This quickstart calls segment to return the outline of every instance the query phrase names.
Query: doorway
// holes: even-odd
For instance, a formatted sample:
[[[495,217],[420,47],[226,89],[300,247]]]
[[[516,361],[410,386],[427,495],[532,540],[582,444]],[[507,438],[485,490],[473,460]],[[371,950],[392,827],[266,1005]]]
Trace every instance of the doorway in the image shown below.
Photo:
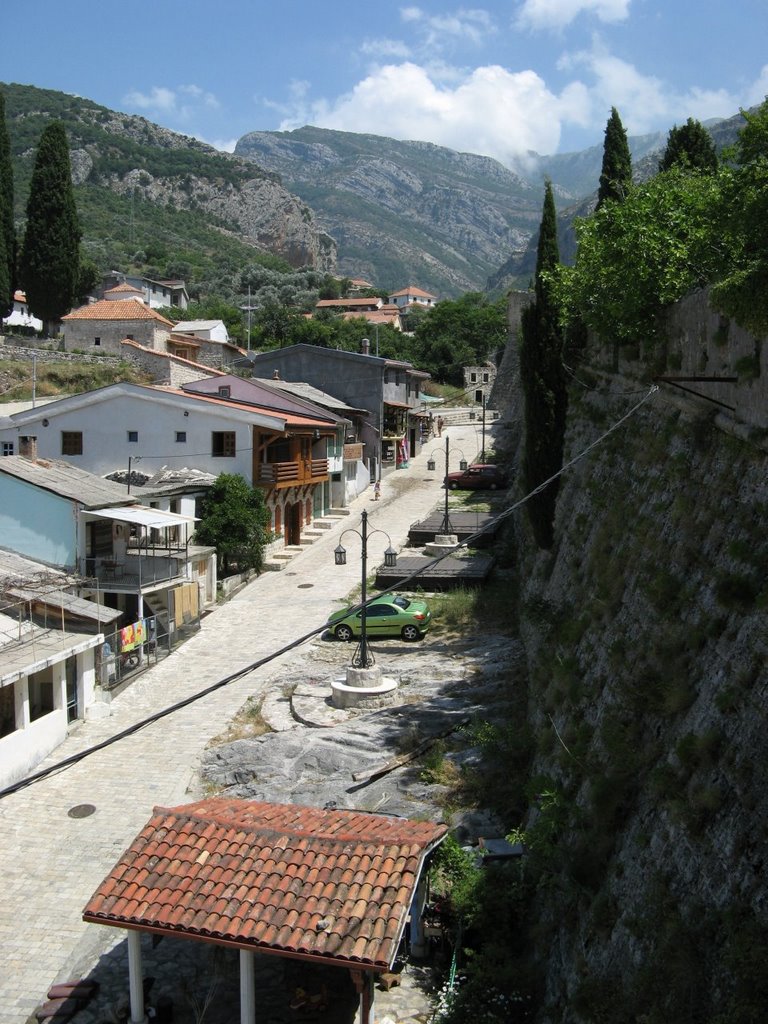
[[[298,501],[285,508],[285,543],[290,546],[299,546],[301,542],[302,509],[302,502]]]

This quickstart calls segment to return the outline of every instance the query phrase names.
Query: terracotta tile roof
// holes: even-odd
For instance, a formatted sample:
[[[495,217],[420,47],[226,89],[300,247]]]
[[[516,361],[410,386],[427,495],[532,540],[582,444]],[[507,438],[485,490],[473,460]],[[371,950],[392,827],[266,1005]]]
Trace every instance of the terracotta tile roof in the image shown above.
[[[371,307],[377,303],[381,306],[382,302],[381,297],[351,297],[349,298],[344,298],[320,300],[316,303],[316,308],[320,309],[336,307],[346,307],[351,308],[365,306]]]
[[[333,960],[384,970],[393,963],[424,860],[446,834],[447,826],[343,810],[329,810],[218,797],[170,809],[158,809],[88,902],[83,914],[85,921],[174,933],[310,959]]]
[[[172,328],[174,324],[137,299],[113,300],[107,300],[103,299],[93,303],[87,304],[62,317],[62,321],[79,320],[115,320],[119,321],[156,320],[163,325]]]
[[[415,286],[410,286],[390,293],[390,296],[406,296],[411,295],[432,298],[437,298],[433,294],[426,291]]]
[[[137,295],[141,296],[143,294],[141,290],[125,282],[123,282],[107,290],[104,292],[104,296],[124,293],[131,295]]]

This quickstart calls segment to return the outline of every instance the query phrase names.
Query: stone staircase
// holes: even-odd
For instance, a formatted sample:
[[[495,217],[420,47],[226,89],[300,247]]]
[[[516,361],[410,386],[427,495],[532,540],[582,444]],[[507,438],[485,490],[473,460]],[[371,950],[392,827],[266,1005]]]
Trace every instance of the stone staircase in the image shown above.
[[[289,564],[296,555],[322,537],[336,526],[346,517],[350,515],[350,510],[345,508],[330,508],[324,517],[313,520],[310,526],[302,529],[300,545],[288,545],[268,553],[264,560],[263,571],[281,571]]]

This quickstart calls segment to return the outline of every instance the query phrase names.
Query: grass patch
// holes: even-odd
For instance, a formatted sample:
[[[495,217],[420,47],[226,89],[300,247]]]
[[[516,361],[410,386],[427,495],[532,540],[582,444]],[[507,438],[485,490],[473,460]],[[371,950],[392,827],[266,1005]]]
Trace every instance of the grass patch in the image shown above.
[[[215,746],[233,742],[237,740],[252,738],[273,731],[262,715],[262,698],[250,697],[230,722],[225,731],[211,740],[208,746]]]

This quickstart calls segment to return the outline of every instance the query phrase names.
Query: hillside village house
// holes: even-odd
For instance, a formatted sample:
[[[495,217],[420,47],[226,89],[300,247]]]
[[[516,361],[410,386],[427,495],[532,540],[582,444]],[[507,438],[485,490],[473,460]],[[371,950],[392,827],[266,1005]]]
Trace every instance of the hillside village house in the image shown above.
[[[464,389],[468,396],[476,403],[488,402],[497,374],[497,369],[492,362],[481,365],[463,367]]]
[[[168,307],[176,307],[183,310],[189,306],[189,297],[184,280],[154,280],[149,278],[126,275],[113,270],[102,279],[102,298],[107,292],[114,291],[117,286],[127,285],[152,309]]]
[[[104,634],[120,613],[78,596],[79,578],[10,551],[0,549],[0,790],[24,777],[65,739],[70,725],[94,714],[102,706],[97,697],[98,681],[97,660],[104,643]]]
[[[422,434],[421,422],[429,414],[422,410],[419,393],[430,374],[415,369],[410,363],[371,356],[369,343],[364,338],[363,351],[358,353],[301,344],[286,347],[254,356],[251,361],[253,377],[264,379],[273,376],[276,371],[284,381],[304,382],[331,394],[351,407],[366,410],[370,416],[363,424],[360,440],[364,446],[363,458],[368,468],[370,480],[378,479],[382,472],[406,465],[411,455],[420,451]]]
[[[124,628],[154,617],[158,632],[173,639],[177,629],[197,622],[203,605],[214,603],[216,596],[215,549],[192,544],[195,517],[189,501],[168,497],[168,510],[160,509],[161,500],[145,506],[127,492],[127,488],[62,461],[38,458],[35,438],[29,434],[22,440],[22,455],[0,458],[0,532],[5,548],[80,577],[80,596],[96,599],[121,613],[118,625]]]
[[[412,305],[429,308],[435,305],[438,301],[438,297],[415,286],[409,286],[391,293],[388,297],[389,304],[395,305],[402,310],[407,310],[408,307]]]
[[[331,395],[304,382],[283,381],[276,370],[270,380],[254,378],[256,383],[279,389],[327,410],[340,418],[340,423],[343,427],[343,437],[338,433],[335,442],[328,441],[327,452],[330,481],[330,507],[342,508],[364,491],[371,483],[367,466],[363,459],[364,447],[361,440],[369,413],[365,410],[352,407]]]
[[[104,477],[118,469],[140,468],[150,474],[166,465],[184,466],[217,476],[222,472],[239,473],[255,486],[264,487],[272,519],[272,529],[291,545],[300,543],[302,529],[332,506],[328,443],[333,444],[333,472],[344,472],[343,449],[346,425],[338,415],[274,389],[255,389],[255,385],[238,377],[218,376],[179,388],[120,383],[21,412],[0,421],[0,444],[5,455],[19,454],[19,437],[35,435],[40,458],[64,460]]]
[[[126,292],[119,285],[114,294],[96,302],[79,307],[63,317],[61,329],[66,351],[78,349],[87,353],[104,352],[115,355],[122,355],[121,342],[125,339],[134,340],[153,349],[166,350],[167,340],[174,326],[172,322],[150,308],[138,296],[118,297]]]
[[[244,355],[244,350],[230,341],[226,326],[222,320],[200,320],[198,321],[180,321],[174,328],[166,342],[167,351],[177,356],[215,368],[226,367]]]
[[[14,293],[13,307],[10,313],[1,321],[2,327],[15,328],[21,328],[27,333],[43,331],[43,321],[33,316],[30,312],[25,293],[17,289]]]

